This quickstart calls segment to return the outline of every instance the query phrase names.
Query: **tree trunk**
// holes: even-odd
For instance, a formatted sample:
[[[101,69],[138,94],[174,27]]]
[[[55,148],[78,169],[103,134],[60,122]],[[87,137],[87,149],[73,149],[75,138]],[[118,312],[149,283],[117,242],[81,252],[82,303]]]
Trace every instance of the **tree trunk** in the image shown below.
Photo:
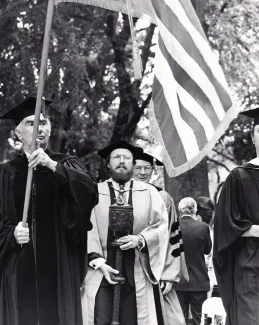
[[[136,127],[144,112],[145,108],[147,108],[151,99],[151,93],[147,95],[146,99],[139,105],[140,97],[140,81],[138,80],[132,82],[127,66],[129,59],[128,55],[125,49],[130,37],[130,28],[127,15],[123,15],[123,27],[120,33],[116,36],[115,29],[118,17],[114,14],[109,15],[107,21],[107,34],[110,38],[113,46],[116,71],[119,84],[120,103],[116,120],[112,136],[110,141],[111,143],[122,139],[128,141],[130,141],[135,131]],[[152,38],[155,30],[155,26],[151,24],[148,28],[143,44],[141,48],[142,52],[141,61],[142,59],[143,73],[146,67],[150,54],[150,47],[152,43]]]
[[[176,206],[177,206],[180,200],[185,197],[193,197],[194,199],[200,196],[205,196],[209,197],[208,173],[208,167],[206,158],[204,158],[198,165],[189,171],[185,173],[174,178],[169,178],[166,172],[165,175],[165,185],[166,189],[170,195],[174,198]]]

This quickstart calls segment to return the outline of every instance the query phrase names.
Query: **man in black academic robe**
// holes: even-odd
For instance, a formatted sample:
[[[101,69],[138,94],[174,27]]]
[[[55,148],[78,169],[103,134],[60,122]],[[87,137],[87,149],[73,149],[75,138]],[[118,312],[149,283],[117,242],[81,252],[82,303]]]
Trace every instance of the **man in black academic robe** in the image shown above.
[[[75,157],[53,152],[46,148],[50,131],[49,120],[41,114],[38,137],[37,141],[43,149],[39,148],[30,155],[28,146],[31,135],[34,119],[35,98],[30,98],[2,117],[14,119],[17,126],[16,134],[23,143],[24,152],[1,166],[0,183],[1,212],[0,217],[0,325],[82,325],[80,286],[86,272],[85,263],[87,235],[87,231],[91,229],[90,214],[92,209],[97,202],[96,184],[85,170],[83,164]],[[28,165],[35,167],[34,172],[28,217],[28,229],[21,226]]]
[[[259,109],[248,111],[241,113],[255,119],[252,135],[257,154],[257,158],[231,171],[224,184],[220,196],[216,209],[214,228],[214,266],[218,282],[219,291],[228,316],[227,324],[232,325],[258,325],[259,321],[259,157]]]

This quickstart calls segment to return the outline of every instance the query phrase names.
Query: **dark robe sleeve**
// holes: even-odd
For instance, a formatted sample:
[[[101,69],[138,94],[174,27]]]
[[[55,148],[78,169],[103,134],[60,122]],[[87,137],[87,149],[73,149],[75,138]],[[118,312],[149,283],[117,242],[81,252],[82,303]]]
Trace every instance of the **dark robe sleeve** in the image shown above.
[[[62,189],[67,192],[68,198],[68,203],[64,202],[69,212],[62,215],[64,225],[67,230],[67,234],[77,241],[81,239],[85,240],[86,231],[92,230],[92,225],[90,221],[91,211],[98,201],[98,195],[97,184],[86,170],[83,164],[75,157],[70,157],[63,162],[58,162],[54,176],[55,180]]]
[[[85,167],[80,160],[75,157],[69,157],[64,160],[58,162],[56,169],[53,175],[55,181],[58,187],[58,197],[57,201],[59,206],[60,217],[65,231],[64,231],[69,251],[77,254],[79,258],[80,270],[80,281],[82,282],[86,274],[88,266],[87,253],[87,243],[88,231],[92,229],[92,224],[90,220],[91,216],[91,211],[98,202],[98,191],[97,184],[86,170]]]
[[[244,198],[243,189],[238,170],[236,167],[230,174],[224,183],[216,209],[214,225],[214,246],[213,261],[219,289],[224,306],[228,315],[232,314],[234,287],[234,281],[233,277],[234,271],[234,258],[236,249],[240,239],[245,232],[251,228],[252,224],[242,213],[239,202],[243,202]]]
[[[16,216],[13,198],[13,190],[12,185],[13,173],[12,168],[7,164],[0,166],[0,324],[11,325],[18,324],[18,314],[16,296],[16,279],[15,275],[16,265],[16,253],[22,248],[16,242],[14,236],[14,231],[18,222]]]
[[[8,202],[13,202],[12,197],[12,185],[11,187],[12,174],[7,165],[3,166],[0,166],[0,268],[5,265],[4,261],[8,254],[15,250],[19,250],[21,246],[16,243],[14,235],[14,231],[17,224],[17,222],[13,204],[9,205]]]
[[[0,232],[0,271],[5,264],[4,261],[8,254],[15,250],[19,250],[19,245],[16,243],[14,235],[14,231],[16,226],[11,224],[11,223],[7,216],[5,215],[0,214],[1,221],[2,225]]]
[[[94,260],[95,259],[99,258],[103,258],[104,257],[99,254],[100,253],[93,252],[91,253],[89,253],[88,256],[88,262],[90,262]]]

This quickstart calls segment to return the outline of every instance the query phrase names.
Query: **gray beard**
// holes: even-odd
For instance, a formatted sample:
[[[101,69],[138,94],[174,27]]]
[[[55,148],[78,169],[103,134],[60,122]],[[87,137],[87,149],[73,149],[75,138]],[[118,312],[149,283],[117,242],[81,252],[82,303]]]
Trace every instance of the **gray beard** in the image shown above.
[[[110,175],[112,179],[116,182],[120,184],[124,184],[125,183],[131,179],[133,175],[133,170],[128,170],[122,173],[123,172],[119,172],[116,170],[111,170],[110,168]]]

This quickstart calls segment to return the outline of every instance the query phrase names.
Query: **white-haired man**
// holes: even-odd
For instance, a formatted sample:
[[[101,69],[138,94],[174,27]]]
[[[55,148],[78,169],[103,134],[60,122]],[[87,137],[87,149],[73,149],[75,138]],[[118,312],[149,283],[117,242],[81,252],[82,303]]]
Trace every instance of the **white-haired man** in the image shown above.
[[[13,119],[16,126],[15,132],[23,147],[23,154],[18,155],[1,166],[0,183],[0,196],[1,200],[0,213],[0,324],[9,325],[55,325],[59,324],[70,325],[82,325],[82,317],[80,293],[80,284],[85,275],[84,259],[86,251],[87,231],[91,229],[90,215],[92,209],[97,202],[97,186],[85,169],[81,162],[75,157],[53,152],[47,148],[51,131],[50,121],[46,115],[41,113],[37,141],[39,148],[31,153],[30,147],[34,122],[34,114],[36,98],[31,97],[26,100],[5,114],[0,119]],[[34,168],[27,227],[22,226],[23,209],[28,166]],[[43,106],[51,103],[43,100]]]
[[[197,205],[195,200],[190,197],[186,197],[179,202],[178,208],[180,215],[180,225],[182,233],[186,262],[189,275],[189,282],[176,285],[177,294],[187,323],[188,319],[189,309],[190,306],[194,325],[200,325],[201,319],[201,310],[203,302],[207,299],[207,293],[210,289],[210,284],[204,256],[209,254],[212,248],[212,242],[211,242],[209,226],[205,223],[197,220],[196,214],[197,212]]]

